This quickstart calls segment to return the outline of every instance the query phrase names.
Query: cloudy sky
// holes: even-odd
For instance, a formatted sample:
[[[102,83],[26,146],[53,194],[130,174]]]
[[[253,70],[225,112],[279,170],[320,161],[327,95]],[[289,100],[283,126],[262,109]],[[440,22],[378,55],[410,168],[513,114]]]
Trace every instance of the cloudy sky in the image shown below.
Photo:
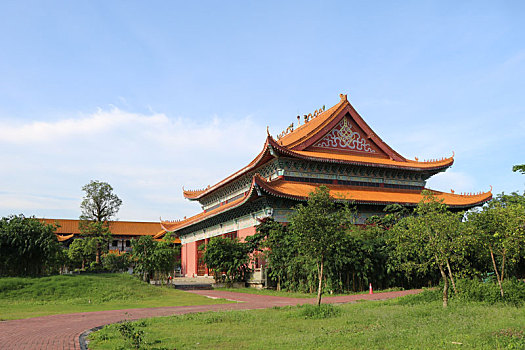
[[[428,188],[469,192],[488,191],[492,185],[495,194],[525,189],[525,176],[511,172],[512,165],[525,163],[525,3],[520,1],[437,1],[375,2],[375,6],[359,1],[317,1],[295,2],[269,1],[81,1],[6,1],[0,7],[0,216],[20,213],[50,218],[78,218],[82,194],[81,187],[93,179],[109,182],[123,202],[118,218],[122,220],[151,221],[180,218],[198,213],[200,206],[182,198],[182,188],[201,188],[214,183],[247,164],[263,147],[267,125],[275,136],[301,114],[307,114],[324,105],[330,107],[339,101],[338,93],[347,93],[350,101],[379,136],[400,153],[409,158],[428,159],[456,155],[453,167],[429,180]]]

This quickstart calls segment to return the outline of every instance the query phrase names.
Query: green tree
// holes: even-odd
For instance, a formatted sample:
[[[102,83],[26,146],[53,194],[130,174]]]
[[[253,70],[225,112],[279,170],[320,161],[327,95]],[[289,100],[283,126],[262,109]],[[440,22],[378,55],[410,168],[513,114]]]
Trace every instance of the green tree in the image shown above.
[[[469,213],[468,220],[475,233],[481,246],[487,250],[490,256],[494,272],[496,276],[502,297],[504,296],[504,292],[502,283],[509,264],[516,263],[519,258],[520,251],[525,244],[525,235],[524,231],[525,221],[525,207],[518,201],[509,201],[509,197],[500,196],[484,207],[481,211]],[[499,269],[497,260],[499,260]]]
[[[401,220],[390,230],[391,242],[395,247],[395,255],[401,263],[400,268],[410,273],[414,271],[418,273],[425,272],[432,268],[438,268],[444,283],[443,298],[443,307],[448,305],[449,278],[455,290],[455,284],[451,264],[452,259],[459,259],[465,244],[465,235],[461,220],[463,213],[453,213],[447,210],[447,206],[433,196],[431,192],[425,191],[423,200],[418,205],[414,211],[415,216],[410,216]]]
[[[238,239],[225,237],[213,237],[205,247],[205,250],[202,258],[207,267],[213,270],[214,276],[216,280],[220,280],[223,273],[225,274],[227,283],[233,283],[234,281],[244,279],[248,271],[249,253],[246,244],[239,241]]]
[[[164,276],[173,272],[177,262],[177,257],[180,252],[180,247],[174,245],[172,234],[167,234],[162,241],[155,241],[152,236],[143,236],[138,239],[131,240],[132,254],[132,260],[134,263],[134,273],[141,275],[143,280],[149,283],[153,276],[157,273]]]
[[[521,164],[523,165],[514,165],[512,170],[514,171],[512,172],[519,172],[523,174],[525,174],[525,164]]]
[[[301,253],[315,263],[317,270],[317,279],[318,283],[317,294],[317,305],[321,304],[325,263],[343,238],[345,230],[351,223],[353,215],[348,205],[338,204],[330,197],[329,189],[325,186],[321,186],[310,194],[306,205],[299,204],[290,219],[290,230],[296,236],[298,248]]]
[[[56,237],[55,232],[58,226],[45,224],[33,217],[27,218],[23,215],[3,217],[0,221],[0,275],[19,276],[25,275],[34,276],[40,275],[52,272],[58,268],[62,262],[62,249]]]
[[[97,250],[96,255],[96,264],[100,263],[100,258],[102,250],[107,250],[108,243],[111,238],[110,221],[115,217],[118,212],[122,202],[117,195],[113,193],[113,189],[107,182],[93,181],[81,188],[85,193],[80,206],[81,212],[79,224],[79,228],[82,234],[96,239]]]
[[[67,254],[70,261],[76,266],[80,265],[83,271],[87,265],[85,264],[94,260],[96,255],[96,241],[92,238],[87,237],[85,238],[79,238],[74,240],[70,245],[67,251]]]
[[[134,239],[131,241],[132,253],[134,264],[134,273],[142,275],[142,279],[146,282],[149,283],[154,274],[156,267],[155,252],[157,243],[152,236],[142,236],[138,239]]]

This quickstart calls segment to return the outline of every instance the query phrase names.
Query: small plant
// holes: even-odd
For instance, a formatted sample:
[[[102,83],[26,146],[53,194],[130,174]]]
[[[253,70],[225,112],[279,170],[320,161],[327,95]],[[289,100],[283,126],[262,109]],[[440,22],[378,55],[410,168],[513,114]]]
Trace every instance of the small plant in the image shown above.
[[[140,349],[142,345],[144,336],[144,331],[136,329],[134,325],[130,322],[125,322],[118,325],[117,329],[126,340],[129,341],[134,349]]]
[[[307,319],[323,319],[335,317],[339,316],[341,313],[341,309],[330,304],[322,304],[318,306],[307,304],[299,307],[298,310],[298,316],[303,317]]]

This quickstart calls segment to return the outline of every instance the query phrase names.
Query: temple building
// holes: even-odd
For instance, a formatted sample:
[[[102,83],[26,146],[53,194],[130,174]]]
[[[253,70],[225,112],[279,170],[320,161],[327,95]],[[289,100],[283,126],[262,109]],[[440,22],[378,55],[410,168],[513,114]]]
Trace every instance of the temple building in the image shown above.
[[[113,252],[127,252],[131,251],[131,239],[137,239],[142,236],[153,236],[166,233],[161,227],[158,222],[143,222],[121,221],[112,221],[110,224],[110,230],[112,234],[112,238],[109,243],[108,249]],[[65,219],[38,219],[45,224],[54,224],[59,226],[55,232],[58,240],[60,242],[67,246],[75,239],[83,237],[79,228],[79,220]],[[180,243],[177,238],[174,243]]]
[[[383,141],[368,125],[349,102],[346,95],[340,95],[340,102],[328,109],[323,108],[298,119],[297,126],[290,125],[287,130],[275,138],[268,134],[262,150],[248,165],[212,186],[197,190],[183,190],[184,197],[192,201],[198,201],[202,207],[202,213],[179,221],[162,221],[161,226],[165,231],[174,232],[179,236],[182,244],[182,273],[187,276],[205,276],[209,271],[199,259],[203,252],[198,248],[213,237],[224,235],[241,239],[254,234],[260,219],[272,216],[276,221],[285,223],[294,206],[307,200],[309,194],[321,185],[327,186],[333,199],[353,201],[356,205],[360,222],[373,215],[381,215],[385,206],[396,203],[412,208],[420,202],[427,180],[432,176],[449,168],[454,162],[453,157],[424,161],[406,159]],[[453,210],[462,210],[483,204],[492,198],[492,193],[463,194],[447,193],[431,190],[438,199],[442,199]],[[164,231],[154,237],[161,238]]]

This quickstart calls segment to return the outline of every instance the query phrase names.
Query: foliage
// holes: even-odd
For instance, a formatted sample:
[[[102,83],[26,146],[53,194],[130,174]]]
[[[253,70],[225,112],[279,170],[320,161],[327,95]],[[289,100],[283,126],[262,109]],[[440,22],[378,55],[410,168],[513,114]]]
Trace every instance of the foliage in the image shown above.
[[[299,252],[316,264],[317,269],[318,291],[317,304],[320,306],[323,287],[324,269],[325,262],[329,260],[330,255],[335,251],[344,234],[345,228],[352,224],[353,214],[348,205],[338,205],[330,196],[329,189],[325,186],[319,186],[314,192],[310,194],[306,205],[301,204],[297,206],[290,219],[290,230],[296,238]]]
[[[67,251],[67,253],[71,267],[75,268],[80,266],[83,271],[86,267],[86,264],[88,264],[95,260],[96,252],[96,243],[95,239],[88,237],[81,239],[75,239],[70,245]]]
[[[478,240],[478,245],[490,256],[492,264],[500,289],[500,293],[503,298],[504,290],[502,283],[508,268],[519,261],[525,242],[525,206],[521,204],[522,199],[515,195],[509,196],[501,195],[480,210],[469,213],[468,220],[470,226]]]
[[[94,311],[188,305],[227,303],[227,300],[216,300],[170,288],[155,287],[142,282],[136,278],[127,274],[120,274],[98,273],[92,274],[59,275],[44,277],[8,277],[0,278],[0,320],[34,317],[46,315]]]
[[[28,219],[23,215],[13,216],[3,217],[0,221],[0,276],[36,276],[54,272],[60,267],[65,257],[54,233],[58,226],[45,224],[33,217]]]
[[[248,266],[249,259],[246,244],[234,238],[222,237],[213,237],[205,247],[205,250],[202,258],[204,263],[212,270],[216,281],[222,280],[222,276],[224,275],[227,282],[232,283],[235,281],[241,281],[245,279],[249,269]]]
[[[102,264],[105,270],[111,272],[119,272],[126,271],[130,264],[130,254],[125,252],[120,254],[110,252],[102,256]]]
[[[162,241],[155,241],[152,236],[142,236],[138,239],[134,239],[131,241],[132,253],[132,257],[134,264],[134,273],[141,275],[143,280],[149,283],[156,272],[162,277],[167,277],[168,274],[173,273],[175,266],[177,263],[176,258],[180,253],[179,247],[175,247],[171,239],[171,235],[167,235]]]
[[[121,334],[131,345],[135,349],[140,349],[142,345],[144,336],[144,331],[136,328],[133,323],[129,322],[124,322],[117,325],[117,329]]]
[[[424,197],[414,211],[415,215],[404,218],[397,223],[390,232],[391,236],[391,242],[395,247],[394,251],[402,269],[408,273],[417,272],[425,272],[431,269],[438,268],[444,283],[443,300],[443,306],[447,307],[448,295],[448,279],[450,279],[456,291],[451,264],[454,260],[461,260],[467,236],[463,234],[464,228],[461,221],[463,214],[448,211],[446,205],[436,200],[430,192],[424,192]]]
[[[122,202],[117,195],[113,193],[113,188],[105,182],[91,180],[90,183],[82,187],[85,194],[81,203],[80,208],[81,212],[79,224],[79,230],[84,235],[96,239],[97,248],[96,255],[96,262],[100,263],[100,257],[102,252],[107,250],[108,243],[111,238],[110,222],[118,212]]]
[[[474,279],[462,279],[458,281],[458,299],[465,301],[486,302],[490,304],[503,303],[519,307],[525,305],[525,282],[515,279],[507,280],[503,282],[503,288],[507,291],[502,298],[498,284],[490,282],[484,283]]]
[[[523,165],[514,165],[512,169],[513,172],[519,172],[523,174],[525,174],[525,164],[521,164]]]

